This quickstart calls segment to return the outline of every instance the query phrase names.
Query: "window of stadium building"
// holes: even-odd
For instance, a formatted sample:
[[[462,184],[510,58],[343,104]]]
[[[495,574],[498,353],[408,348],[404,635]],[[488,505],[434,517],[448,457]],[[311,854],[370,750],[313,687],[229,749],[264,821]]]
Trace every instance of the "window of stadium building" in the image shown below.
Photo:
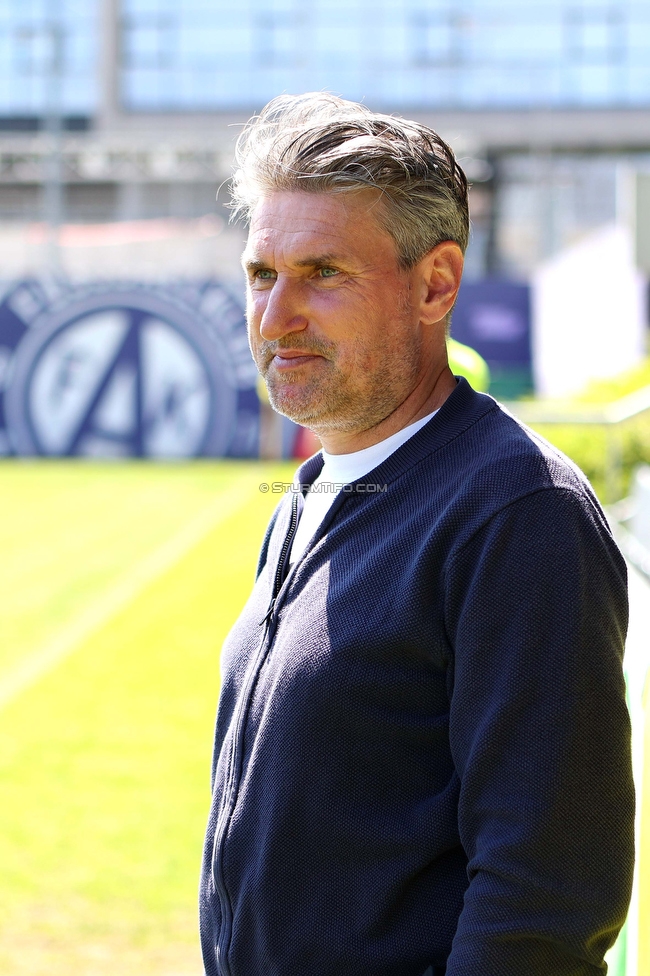
[[[620,107],[649,104],[650,98],[650,5],[646,0],[519,0],[387,0],[381,5],[372,0],[252,0],[239,6],[222,0],[60,0],[5,0],[0,11],[0,116],[42,116],[55,96],[66,115],[92,115],[98,107],[97,67],[106,32],[99,28],[102,7],[113,13],[121,28],[120,90],[123,107],[135,111],[247,109],[259,106],[279,92],[328,89],[377,107],[412,108]]]
[[[222,0],[209,4],[202,0],[122,0],[124,28],[122,90],[126,108],[134,110],[222,109],[258,105],[279,92],[326,88],[375,105],[470,108],[531,106],[560,107],[598,107],[648,104],[650,88],[650,6],[646,0],[536,0],[524,6],[519,0],[393,0],[379,6],[372,0],[316,0],[307,6],[299,0],[255,0],[238,7]]]
[[[28,119],[45,115],[54,99],[67,116],[88,116],[95,110],[97,98],[96,70],[98,43],[98,5],[96,0],[57,0],[56,5],[47,0],[5,0],[0,11],[0,116]]]

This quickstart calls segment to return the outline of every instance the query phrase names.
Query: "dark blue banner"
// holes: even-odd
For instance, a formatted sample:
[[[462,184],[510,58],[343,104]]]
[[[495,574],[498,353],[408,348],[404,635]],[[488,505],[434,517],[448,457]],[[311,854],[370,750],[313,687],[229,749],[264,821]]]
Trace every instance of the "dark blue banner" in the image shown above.
[[[243,309],[218,281],[179,283],[166,287],[128,282],[99,283],[80,286],[31,280],[14,284],[5,291],[0,306],[0,453],[24,455],[175,458],[203,456],[255,457],[259,452],[259,403],[256,391],[257,374],[248,347]]]
[[[453,313],[451,333],[454,339],[475,349],[488,362],[492,378],[490,392],[501,397],[517,397],[532,389],[531,325],[530,290],[528,285],[495,278],[464,282],[461,287]]]

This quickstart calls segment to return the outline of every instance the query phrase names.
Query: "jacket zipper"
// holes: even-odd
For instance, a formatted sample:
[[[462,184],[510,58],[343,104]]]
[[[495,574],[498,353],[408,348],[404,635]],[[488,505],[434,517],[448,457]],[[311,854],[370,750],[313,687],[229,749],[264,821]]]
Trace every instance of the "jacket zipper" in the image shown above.
[[[216,828],[213,846],[212,869],[213,881],[220,900],[222,917],[219,937],[216,948],[217,965],[221,976],[231,976],[228,955],[232,932],[232,908],[223,877],[223,855],[227,833],[236,802],[241,773],[241,753],[245,726],[252,693],[264,659],[272,642],[275,630],[272,626],[277,598],[284,582],[286,566],[298,521],[298,496],[296,492],[292,497],[292,506],[289,527],[281,549],[275,573],[270,604],[266,614],[260,625],[264,625],[264,632],[253,665],[249,669],[236,713],[230,753],[226,787]]]
[[[298,519],[298,496],[296,492],[292,497],[292,506],[289,527],[281,549],[275,573],[271,600],[266,614],[262,621],[260,621],[260,626],[264,624],[267,631],[274,613],[276,600],[282,586],[285,575],[285,565],[289,556],[290,550],[296,530]]]

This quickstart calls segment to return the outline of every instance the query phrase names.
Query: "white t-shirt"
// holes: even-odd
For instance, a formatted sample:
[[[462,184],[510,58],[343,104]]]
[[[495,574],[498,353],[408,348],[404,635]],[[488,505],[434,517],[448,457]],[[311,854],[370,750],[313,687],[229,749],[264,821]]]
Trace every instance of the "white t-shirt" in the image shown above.
[[[333,455],[323,450],[324,465],[318,477],[314,482],[314,486],[319,486],[320,490],[308,492],[292,546],[290,561],[294,563],[301,555],[331,506],[340,490],[333,487],[349,484],[356,481],[375,468],[385,460],[429,421],[437,411],[433,412],[376,444],[354,453]]]

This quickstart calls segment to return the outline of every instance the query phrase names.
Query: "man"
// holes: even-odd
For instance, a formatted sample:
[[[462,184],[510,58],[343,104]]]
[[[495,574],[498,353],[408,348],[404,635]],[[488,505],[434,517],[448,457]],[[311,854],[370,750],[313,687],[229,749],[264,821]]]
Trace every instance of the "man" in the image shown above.
[[[430,129],[323,94],[275,99],[247,128],[239,142],[234,204],[251,218],[245,255],[250,345],[275,409],[317,432],[325,450],[304,464],[268,526],[253,592],[224,647],[213,773],[214,787],[201,884],[201,931],[206,973],[210,976],[588,976],[606,972],[602,959],[624,920],[632,880],[633,792],[621,661],[626,625],[625,567],[590,487],[572,464],[447,368],[445,329],[459,286],[468,231],[467,183],[449,148]]]

